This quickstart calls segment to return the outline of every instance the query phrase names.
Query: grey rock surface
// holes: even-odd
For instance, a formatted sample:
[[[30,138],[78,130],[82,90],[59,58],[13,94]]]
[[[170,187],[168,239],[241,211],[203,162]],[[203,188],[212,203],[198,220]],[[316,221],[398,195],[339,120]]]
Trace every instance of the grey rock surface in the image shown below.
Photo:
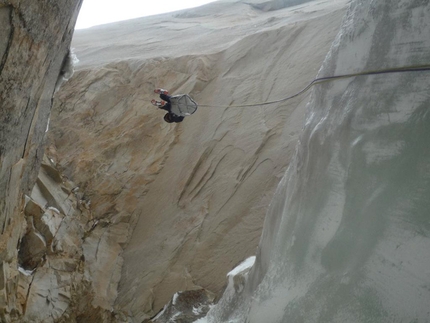
[[[23,210],[24,202],[24,194],[29,194],[35,182],[43,155],[43,142],[51,108],[54,89],[65,57],[68,52],[77,15],[82,0],[42,0],[38,1],[26,0],[1,0],[0,5],[0,102],[1,106],[0,121],[0,280],[0,319],[4,323],[20,317],[25,310],[17,298],[18,284],[18,247],[21,236],[25,233],[25,222]],[[28,236],[24,243],[37,242],[39,252],[43,247],[43,243],[34,236]],[[33,251],[33,261],[35,256]]]
[[[352,1],[341,28],[320,72],[320,76],[339,75],[399,68],[404,72],[361,76],[338,80],[315,87],[309,105],[309,109],[294,159],[279,186],[267,215],[256,261],[238,303],[223,302],[204,322],[247,322],[252,323],[317,322],[321,323],[366,322],[429,322],[430,278],[430,167],[430,98],[428,90],[430,83],[429,57],[430,49],[430,5],[428,1],[405,1],[401,0],[369,1]],[[417,66],[421,66],[421,70],[412,70]]]

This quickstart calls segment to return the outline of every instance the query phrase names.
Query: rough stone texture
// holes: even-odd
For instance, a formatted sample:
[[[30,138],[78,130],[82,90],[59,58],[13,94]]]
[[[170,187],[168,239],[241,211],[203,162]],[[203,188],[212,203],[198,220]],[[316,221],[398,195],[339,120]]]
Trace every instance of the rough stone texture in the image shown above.
[[[29,193],[35,182],[43,153],[42,144],[49,117],[54,89],[65,57],[68,52],[76,18],[81,4],[81,0],[1,0],[0,5],[0,100],[1,104],[0,123],[0,280],[0,320],[4,323],[21,316],[23,309],[17,298],[18,282],[17,258],[18,254],[17,246],[21,237],[25,232],[25,220],[22,211],[24,203],[24,195]],[[37,243],[39,249],[25,256],[30,258],[33,266],[41,260],[36,254],[42,253],[43,242],[37,241],[37,237],[31,234],[24,240],[24,244]]]
[[[239,299],[244,291],[245,284],[248,278],[249,272],[255,260],[255,256],[249,258],[239,265],[233,270],[227,274],[228,282],[221,299],[217,301],[214,294],[208,291],[203,289],[184,291],[175,293],[172,298],[157,315],[150,319],[145,320],[141,323],[187,323],[200,322],[199,318],[205,318],[201,321],[206,323],[208,311],[213,319],[214,315],[218,318],[210,322],[228,322],[227,317],[222,317],[224,308],[238,305]]]
[[[155,318],[142,322],[145,323],[191,323],[205,316],[213,304],[214,298],[213,294],[203,289],[198,290],[192,290],[175,293],[172,299]]]
[[[223,105],[253,103],[282,98],[298,91],[314,78],[338,30],[347,2],[337,0],[321,6],[324,1],[317,1],[311,6],[265,12],[240,2],[221,2],[187,11],[108,25],[77,32],[74,45],[80,64],[73,78],[61,88],[53,111],[48,154],[61,170],[79,186],[94,218],[94,227],[84,243],[85,273],[96,295],[91,306],[108,309],[111,305],[121,318],[138,323],[156,314],[177,291],[204,288],[217,294],[223,289],[226,273],[244,258],[255,253],[267,207],[277,183],[288,165],[301,127],[308,97],[304,95],[284,103],[254,108],[201,108],[178,125],[163,123],[163,113],[149,104],[155,87],[167,88],[173,93],[190,93],[200,104]]]
[[[88,206],[89,201],[83,200],[83,192],[72,182],[63,176],[53,167],[51,162],[45,156],[36,184],[27,200],[24,214],[27,221],[26,232],[21,241],[18,258],[19,274],[17,278],[17,291],[16,295],[21,322],[121,322],[120,318],[115,318],[115,313],[110,312],[116,295],[116,285],[118,281],[111,277],[109,282],[99,281],[98,276],[103,269],[109,275],[109,270],[116,258],[115,247],[122,238],[105,234],[106,239],[101,239],[99,232],[109,231],[109,224],[102,225],[93,218]],[[92,306],[96,303],[101,303],[105,307]],[[108,284],[113,285],[112,290],[107,289]],[[107,290],[107,294],[99,292]],[[113,252],[115,257],[109,257]]]

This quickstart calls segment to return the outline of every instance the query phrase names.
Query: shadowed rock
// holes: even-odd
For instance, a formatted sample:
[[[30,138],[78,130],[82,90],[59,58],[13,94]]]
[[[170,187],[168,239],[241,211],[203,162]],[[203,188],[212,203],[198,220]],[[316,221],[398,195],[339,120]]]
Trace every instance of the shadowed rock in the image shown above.
[[[22,235],[25,221],[22,212],[24,204],[24,194],[29,194],[35,182],[43,154],[43,143],[52,104],[52,98],[64,59],[68,52],[77,15],[82,0],[5,0],[0,3],[0,100],[1,104],[0,127],[0,254],[1,265],[0,280],[8,283],[0,285],[0,321],[7,322],[23,314],[23,308],[16,296],[18,288],[18,275],[16,263],[18,254],[17,245]],[[21,256],[32,263],[29,267],[33,267],[39,263],[44,243],[31,233],[23,241],[24,245],[37,245],[37,251],[32,251],[33,255],[28,254],[29,248],[24,247]]]

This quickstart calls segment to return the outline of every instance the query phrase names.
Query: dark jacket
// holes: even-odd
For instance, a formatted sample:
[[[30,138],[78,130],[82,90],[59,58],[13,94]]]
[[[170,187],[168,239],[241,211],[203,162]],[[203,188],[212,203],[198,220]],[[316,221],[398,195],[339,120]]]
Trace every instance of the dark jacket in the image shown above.
[[[168,113],[164,116],[164,120],[169,123],[175,122],[176,123],[182,122],[184,118],[183,116],[178,116],[171,112],[171,109],[170,96],[169,96],[165,94],[160,94],[160,98],[165,101],[167,102],[164,106],[160,107],[159,108],[167,111]]]

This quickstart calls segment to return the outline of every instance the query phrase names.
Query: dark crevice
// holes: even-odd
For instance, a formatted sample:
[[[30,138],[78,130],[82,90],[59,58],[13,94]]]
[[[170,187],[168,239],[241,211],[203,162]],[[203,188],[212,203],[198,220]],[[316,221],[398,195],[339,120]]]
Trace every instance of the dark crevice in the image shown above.
[[[30,134],[33,124],[37,109],[37,107],[36,107],[33,112],[33,116],[32,116],[30,125],[29,126],[28,131],[25,142],[23,148],[22,157],[20,158],[25,158],[25,154],[27,149],[27,146]],[[27,105],[25,109],[26,111],[29,107],[30,101],[30,97],[27,103]]]
[[[9,12],[9,20],[10,30],[7,44],[2,58],[0,62],[0,75],[1,75],[7,60],[10,48],[12,44],[14,33],[15,31],[13,23],[12,24],[13,18],[13,11],[11,6],[8,6]]]
[[[25,302],[23,305],[23,313],[25,316],[27,304],[29,297],[33,281],[34,281],[35,275],[32,275],[32,278],[27,291]]]

